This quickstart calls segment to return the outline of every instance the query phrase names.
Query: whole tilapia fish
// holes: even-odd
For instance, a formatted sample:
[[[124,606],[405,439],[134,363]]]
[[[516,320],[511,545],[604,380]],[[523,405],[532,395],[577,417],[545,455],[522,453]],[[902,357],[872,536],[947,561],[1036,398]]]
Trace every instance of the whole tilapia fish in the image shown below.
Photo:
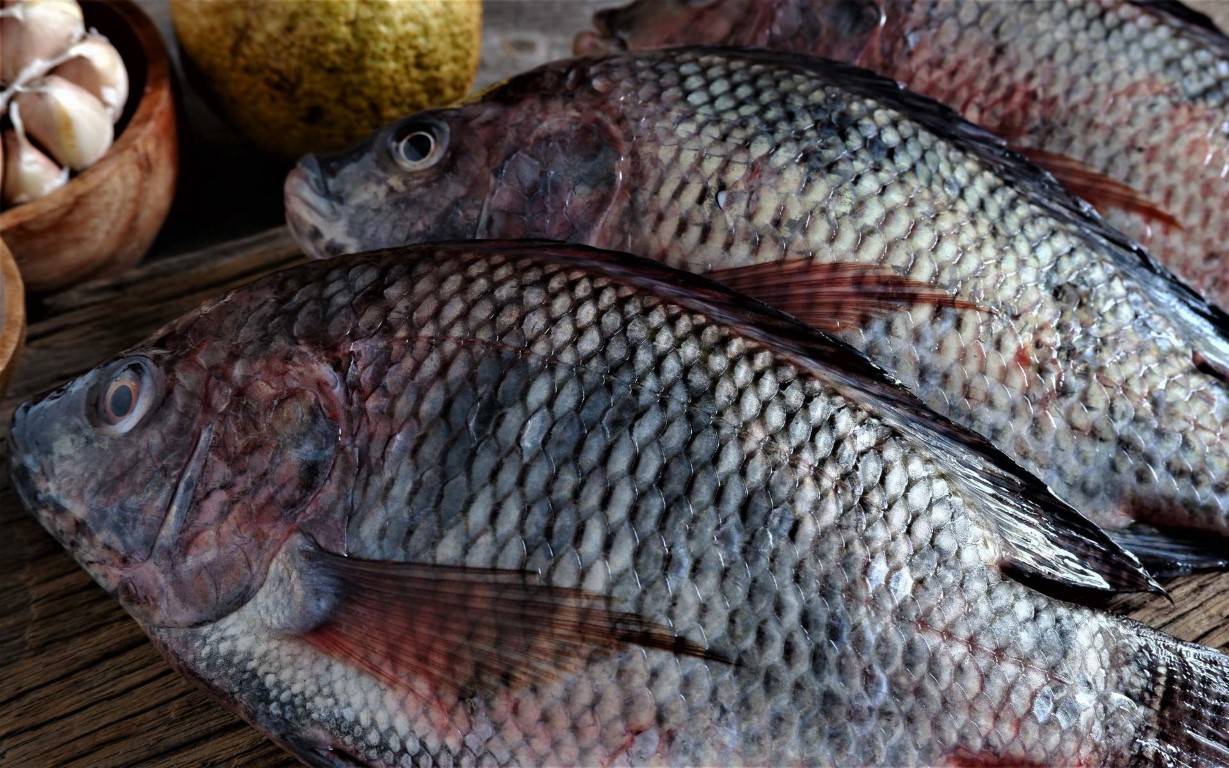
[[[21,499],[141,624],[170,661],[310,765],[829,764],[1229,765],[1229,658],[1121,618],[1051,598],[1032,587],[1152,588],[1134,560],[983,440],[934,414],[851,348],[704,279],[624,256],[574,247],[486,243],[367,254],[271,275],[185,317],[140,346],[15,414],[9,467]]]
[[[578,53],[624,48],[638,50],[693,44],[718,44],[770,48],[833,58],[868,67],[959,110],[967,119],[990,128],[1096,205],[1112,224],[1146,245],[1152,254],[1219,305],[1229,306],[1229,40],[1205,17],[1175,2],[999,0],[638,0],[627,7],[601,12],[594,18],[599,33],[582,33],[575,42]]]
[[[288,220],[301,245],[321,256],[432,239],[538,236],[616,248],[706,273],[818,326],[835,331],[895,374],[933,408],[988,437],[1086,514],[1124,538],[1163,571],[1225,563],[1206,535],[1182,543],[1151,528],[1185,527],[1229,535],[1228,319],[1187,290],[1037,169],[955,114],[870,73],[835,63],[771,53],[679,50],[556,63],[512,79],[467,104],[412,116],[378,133],[346,155],[305,159],[286,182]]]

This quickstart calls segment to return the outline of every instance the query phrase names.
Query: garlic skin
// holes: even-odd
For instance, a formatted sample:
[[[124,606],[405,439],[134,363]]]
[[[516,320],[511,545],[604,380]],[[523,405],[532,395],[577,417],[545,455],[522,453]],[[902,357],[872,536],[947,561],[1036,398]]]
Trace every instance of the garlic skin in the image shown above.
[[[23,2],[7,4],[0,19],[0,81],[6,84],[19,81],[26,70],[35,68],[58,57],[85,33],[82,11],[76,0],[23,0]]]
[[[82,170],[97,161],[111,145],[113,140],[113,125],[106,107],[89,91],[59,76],[51,75],[21,90],[14,100],[14,108],[19,108],[27,135],[46,148],[59,163],[74,170]]]
[[[0,199],[6,205],[15,205],[39,198],[64,185],[68,180],[68,170],[60,166],[32,145],[22,132],[20,120],[14,106],[14,128],[3,132],[2,140],[4,160],[3,181],[0,191]]]
[[[51,74],[75,83],[91,93],[104,104],[113,123],[118,122],[128,98],[129,86],[127,70],[117,50],[106,38],[98,35],[88,35],[67,51],[65,61],[52,70]]]

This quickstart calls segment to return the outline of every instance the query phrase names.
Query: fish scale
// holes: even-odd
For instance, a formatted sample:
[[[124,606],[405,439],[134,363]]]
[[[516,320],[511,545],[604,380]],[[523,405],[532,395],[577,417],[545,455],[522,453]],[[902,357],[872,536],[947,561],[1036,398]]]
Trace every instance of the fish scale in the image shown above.
[[[783,264],[848,265],[938,288],[965,305],[956,308],[923,301],[836,325],[840,336],[889,370],[934,409],[989,438],[1099,524],[1120,531],[1133,523],[1229,535],[1229,452],[1222,426],[1229,417],[1229,320],[1183,287],[1040,171],[1006,149],[1002,143],[939,105],[865,71],[830,62],[760,52],[685,49],[558,62],[498,85],[463,105],[405,118],[347,153],[304,164],[287,182],[288,217],[301,243],[320,255],[456,236],[544,236],[624,249],[689,271],[710,272],[763,299],[820,324],[830,303],[813,312],[807,291],[823,280],[768,291],[746,270]],[[438,163],[422,170],[400,169],[390,157],[397,136],[446,124]],[[583,136],[572,150],[551,126],[601,123],[601,146],[621,152],[610,168]],[[575,204],[595,212],[591,218],[557,214]],[[1145,537],[1129,539],[1147,555],[1158,541]],[[490,164],[490,176],[471,173],[477,157]],[[1204,555],[1199,545],[1177,558],[1180,564]],[[537,152],[530,177],[509,169],[531,167],[525,156]],[[1224,565],[1216,550],[1205,565]]]
[[[1073,190],[1087,195],[1113,225],[1148,247],[1156,257],[1219,305],[1229,304],[1229,280],[1223,265],[1229,221],[1223,214],[1225,178],[1229,171],[1229,135],[1223,125],[1229,98],[1229,40],[1206,19],[1177,3],[1104,0],[994,2],[983,0],[724,0],[693,7],[675,0],[646,0],[597,14],[598,33],[584,33],[577,41],[577,51],[642,50],[682,45],[713,44],[767,48],[834,58],[864,66],[957,109],[966,119],[999,132],[1016,147],[1049,153],[1035,156],[1060,174],[1074,160]],[[1104,195],[1107,181],[1126,185],[1134,198],[1128,205]]]
[[[622,255],[534,245],[488,244],[367,255],[268,276],[173,324],[144,345],[15,415],[10,466],[20,496],[142,624],[168,660],[312,766],[605,764],[928,764],[977,759],[1033,764],[1195,764],[1187,754],[1220,737],[1226,706],[1197,700],[1225,689],[1226,659],[1121,618],[1045,596],[999,569],[1013,543],[1000,506],[1032,510],[1061,504],[976,438],[931,415],[852,351],[717,285]],[[187,463],[172,451],[172,474],[211,466],[216,446],[259,444],[272,417],[295,442],[264,444],[271,473],[234,463],[231,493],[243,494],[244,480],[280,483],[290,519],[226,543],[225,523],[242,527],[242,495],[230,499],[230,520],[210,521],[206,543],[264,567],[256,573],[209,570],[246,583],[212,582],[235,602],[195,591],[183,623],[172,590],[146,595],[90,536],[112,527],[111,510],[81,502],[103,478],[81,452],[114,453],[147,428],[198,446]],[[465,673],[467,625],[506,603],[464,603],[466,578],[487,578],[491,568],[536,574],[545,585],[605,596],[619,606],[622,626],[637,616],[715,655],[619,643],[606,647],[528,632],[527,657],[504,677]],[[188,393],[154,401],[129,433],[104,433],[80,415],[115,371],[129,371],[149,354],[159,367],[135,399],[139,405],[207,364],[210,389],[269,393],[244,404],[256,418],[242,421]],[[331,622],[347,622],[344,603],[380,596],[389,569],[423,579],[381,609],[413,617],[392,640],[400,647],[433,648],[462,668],[440,662],[381,673],[363,663],[392,614],[369,613],[340,646],[312,641]],[[181,514],[185,539],[158,565],[170,583],[193,582],[203,539],[192,534],[197,505],[215,497],[205,486]],[[1104,564],[1135,567],[1090,528]],[[1021,499],[986,491],[979,482],[1023,482]],[[148,455],[122,478],[157,472]],[[348,328],[339,328],[325,308],[347,307]],[[898,407],[918,409],[906,429],[892,413]],[[1057,545],[1030,527],[1038,553]],[[577,599],[576,593],[543,592],[537,600]],[[443,636],[425,616],[443,609]],[[159,508],[142,524],[160,528]]]
[[[447,724],[467,737],[396,735],[403,746],[417,744],[435,763],[504,755],[512,763],[682,761],[885,763],[931,761],[953,742],[975,751],[987,740],[1003,739],[998,708],[1009,707],[1011,665],[998,665],[984,678],[973,659],[1006,653],[1020,624],[1006,626],[987,609],[945,616],[939,592],[1019,590],[1009,602],[1027,617],[1042,609],[1035,595],[1000,579],[917,573],[906,606],[931,600],[933,614],[916,609],[896,621],[940,624],[967,644],[992,636],[1005,650],[923,651],[926,634],[912,638],[912,676],[904,673],[902,629],[875,632],[872,615],[902,610],[874,587],[929,560],[908,545],[888,554],[892,528],[879,518],[904,498],[922,499],[932,537],[919,542],[933,567],[966,547],[988,558],[986,534],[948,490],[932,459],[904,467],[909,451],[881,425],[758,348],[708,323],[573,273],[563,285],[558,272],[462,259],[431,272],[392,268],[386,281],[414,280],[405,300],[424,319],[380,376],[398,389],[392,412],[412,413],[420,447],[406,463],[369,455],[347,541],[350,557],[509,566],[539,571],[553,584],[580,585],[624,598],[630,608],[679,628],[702,627],[705,642],[739,659],[739,668],[634,654],[587,662],[587,674],[541,691],[450,702],[436,692],[429,705],[446,707]],[[343,669],[308,675],[344,688],[351,713],[339,710],[328,729],[342,734],[344,749],[372,762],[420,755],[390,750],[391,734],[369,724],[383,699]],[[441,470],[441,446],[468,442],[462,493],[441,492],[409,505],[409,519],[436,518],[399,541],[365,534],[361,520],[404,516],[404,495],[388,492],[388,485]],[[534,469],[552,449],[535,419],[558,423],[550,398],[570,387],[608,406],[588,428],[578,467],[563,466],[537,484]],[[938,680],[985,690],[995,701],[939,727],[933,747],[904,731],[912,687],[937,704],[941,694],[916,680],[934,667]],[[520,482],[520,524],[510,529],[520,559],[499,558],[483,520],[472,521],[471,496]],[[601,349],[569,365],[581,328],[564,333],[535,320],[535,293],[548,283],[562,314],[605,328]],[[823,489],[799,493],[811,475],[849,485],[826,513],[801,523],[783,500],[807,499],[822,505]],[[542,719],[521,725],[527,737],[557,717],[546,742],[515,743],[497,713],[528,698]],[[256,662],[254,673],[302,665],[279,657],[235,654],[214,667],[233,695],[246,680],[233,674]],[[487,312],[447,311],[500,294],[529,297],[502,333],[495,334]],[[163,634],[163,644],[196,652],[247,626],[241,613],[191,640]],[[761,420],[767,401],[798,420],[806,439],[794,447]],[[472,407],[451,407],[492,397],[500,414],[487,435],[472,435]],[[674,460],[682,451],[715,464],[708,489]],[[603,504],[578,504],[571,469],[611,497]],[[663,735],[687,723],[704,741],[638,735],[623,755],[618,748],[640,726]],[[349,342],[349,352],[367,360],[386,352],[384,335]],[[1055,637],[1027,655],[1043,666],[1066,657]],[[746,539],[739,547],[714,548],[714,527]],[[1060,746],[1073,752],[1019,752],[1083,757],[1096,747],[1079,741]],[[817,593],[842,602],[835,615],[803,596]],[[902,487],[890,496],[878,486],[886,465]],[[667,368],[677,366],[675,387],[646,378]],[[410,718],[410,731],[435,733],[439,728]],[[707,336],[685,363],[680,348]],[[492,354],[501,361],[486,376],[478,372]],[[425,710],[429,706],[409,695],[401,707]],[[687,582],[707,572],[713,589]],[[371,422],[389,412],[377,398]],[[716,512],[692,522],[688,509]],[[1088,668],[1084,674],[1104,680],[1107,670]],[[525,516],[549,521],[535,532]],[[692,681],[681,695],[676,676]],[[264,697],[282,698],[277,683]],[[643,467],[650,451],[662,458]]]

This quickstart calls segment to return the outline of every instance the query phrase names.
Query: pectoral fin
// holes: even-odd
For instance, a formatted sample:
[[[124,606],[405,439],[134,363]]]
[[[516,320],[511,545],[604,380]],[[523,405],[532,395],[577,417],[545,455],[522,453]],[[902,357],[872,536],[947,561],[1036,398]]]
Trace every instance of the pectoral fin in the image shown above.
[[[738,292],[746,294],[792,315],[815,328],[833,333],[862,324],[868,319],[908,310],[920,304],[942,307],[977,310],[976,304],[958,299],[932,285],[901,276],[883,267],[852,263],[818,263],[808,259],[796,258],[711,271],[707,276]]]
[[[586,661],[595,651],[614,651],[628,644],[715,660],[718,655],[656,623],[617,609],[611,598],[581,590],[544,585],[534,574],[516,571],[479,569],[411,563],[361,560],[315,550],[304,553],[312,573],[311,583],[330,591],[325,619],[304,634],[306,640],[330,656],[356,665],[392,686],[404,686],[417,679],[461,693],[507,685],[520,686],[546,682]]]

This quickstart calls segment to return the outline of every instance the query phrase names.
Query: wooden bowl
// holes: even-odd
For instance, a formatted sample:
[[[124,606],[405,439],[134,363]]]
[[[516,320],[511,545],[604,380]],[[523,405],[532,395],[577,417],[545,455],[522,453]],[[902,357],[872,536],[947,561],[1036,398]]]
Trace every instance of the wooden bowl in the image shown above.
[[[47,292],[89,279],[123,271],[141,259],[149,249],[170,210],[178,169],[178,145],[171,71],[165,44],[153,22],[130,0],[85,0],[82,4],[86,26],[93,27],[110,39],[125,60],[130,80],[130,97],[118,125],[117,141],[100,160],[51,194],[0,213],[0,231],[19,266],[28,292]]]
[[[25,335],[25,321],[24,292],[21,276],[13,257],[2,240],[0,243],[0,399],[4,396],[8,385],[12,379],[17,359],[20,355]]]

